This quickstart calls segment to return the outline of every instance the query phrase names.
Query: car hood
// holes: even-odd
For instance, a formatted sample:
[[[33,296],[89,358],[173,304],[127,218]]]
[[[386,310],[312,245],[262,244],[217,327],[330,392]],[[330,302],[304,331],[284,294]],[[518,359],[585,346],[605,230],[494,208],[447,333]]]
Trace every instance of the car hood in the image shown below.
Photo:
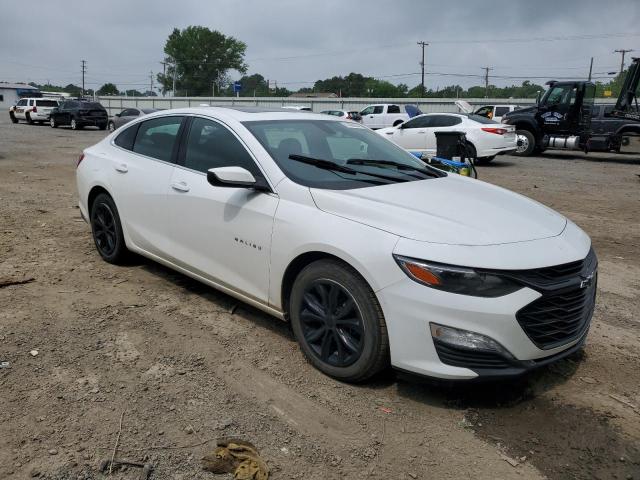
[[[552,237],[561,234],[567,224],[565,217],[537,202],[502,188],[479,181],[452,174],[442,178],[347,190],[310,189],[312,197],[320,210],[386,231],[405,238],[433,243],[444,244],[482,246],[528,241]]]

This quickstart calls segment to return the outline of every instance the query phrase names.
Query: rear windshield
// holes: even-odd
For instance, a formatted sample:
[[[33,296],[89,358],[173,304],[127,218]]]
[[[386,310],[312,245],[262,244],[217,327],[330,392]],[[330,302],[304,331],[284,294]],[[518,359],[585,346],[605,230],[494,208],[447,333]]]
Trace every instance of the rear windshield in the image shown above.
[[[484,124],[491,124],[498,123],[493,120],[483,116],[473,114],[469,114],[468,117],[471,120]]]
[[[105,108],[100,104],[101,103],[96,102],[82,102],[80,107],[84,109],[99,109],[101,110]]]
[[[53,100],[36,100],[36,106],[45,107],[56,107],[58,106],[58,102]]]

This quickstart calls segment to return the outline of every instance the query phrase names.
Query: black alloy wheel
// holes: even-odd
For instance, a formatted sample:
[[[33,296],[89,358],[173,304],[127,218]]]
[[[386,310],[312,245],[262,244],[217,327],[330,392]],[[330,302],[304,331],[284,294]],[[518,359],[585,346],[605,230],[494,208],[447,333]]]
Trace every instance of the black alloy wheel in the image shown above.
[[[90,221],[93,236],[96,247],[99,253],[104,260],[110,263],[118,264],[122,263],[126,258],[128,251],[126,247],[123,233],[118,212],[112,198],[105,193],[101,193],[96,198],[91,206]]]
[[[332,280],[326,279],[319,279],[310,284],[305,290],[302,300],[300,315],[302,331],[305,341],[315,355],[324,363],[337,367],[345,367],[353,364],[362,355],[364,340],[364,326],[360,310],[352,295],[341,285]]]
[[[351,382],[363,382],[386,368],[390,364],[389,343],[384,316],[376,295],[363,277],[349,265],[336,259],[322,259],[309,264],[301,270],[293,283],[287,305],[293,331],[303,353],[311,364],[325,374],[342,381]]]

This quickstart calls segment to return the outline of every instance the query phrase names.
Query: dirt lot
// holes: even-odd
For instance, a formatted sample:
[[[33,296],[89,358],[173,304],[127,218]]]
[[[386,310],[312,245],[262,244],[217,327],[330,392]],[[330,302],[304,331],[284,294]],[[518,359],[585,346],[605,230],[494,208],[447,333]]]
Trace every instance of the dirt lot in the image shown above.
[[[591,235],[600,260],[599,297],[592,330],[584,353],[516,382],[450,387],[390,373],[365,386],[342,385],[320,374],[305,362],[287,325],[242,304],[230,313],[237,301],[144,259],[124,268],[101,262],[76,205],[74,167],[80,150],[104,137],[104,132],[9,124],[3,113],[0,123],[0,279],[34,279],[31,283],[0,288],[0,361],[10,362],[8,368],[0,368],[0,478],[101,479],[99,461],[112,455],[122,417],[118,456],[154,464],[153,479],[214,479],[200,468],[200,457],[214,447],[217,437],[240,436],[256,444],[273,471],[273,478],[486,479],[640,479],[640,178],[640,161],[629,156],[553,154],[527,159],[503,157],[479,171],[482,179],[528,195],[566,214]],[[138,478],[139,469],[113,471],[113,478]]]

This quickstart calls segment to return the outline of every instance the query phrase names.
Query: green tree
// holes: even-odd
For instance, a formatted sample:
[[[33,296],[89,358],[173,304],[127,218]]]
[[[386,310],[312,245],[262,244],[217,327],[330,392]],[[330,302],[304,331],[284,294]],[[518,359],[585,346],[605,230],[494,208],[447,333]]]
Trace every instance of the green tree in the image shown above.
[[[101,96],[112,95],[118,95],[119,91],[115,84],[111,83],[106,83],[99,88],[96,93]]]
[[[199,26],[190,26],[182,30],[175,28],[166,41],[164,49],[167,65],[166,74],[158,74],[157,78],[164,91],[171,90],[173,85],[174,72],[176,80],[176,89],[184,95],[201,96],[211,94],[213,83],[226,76],[230,70],[236,70],[242,73],[246,73],[247,67],[244,61],[246,45],[233,37],[225,35],[218,31]]]

